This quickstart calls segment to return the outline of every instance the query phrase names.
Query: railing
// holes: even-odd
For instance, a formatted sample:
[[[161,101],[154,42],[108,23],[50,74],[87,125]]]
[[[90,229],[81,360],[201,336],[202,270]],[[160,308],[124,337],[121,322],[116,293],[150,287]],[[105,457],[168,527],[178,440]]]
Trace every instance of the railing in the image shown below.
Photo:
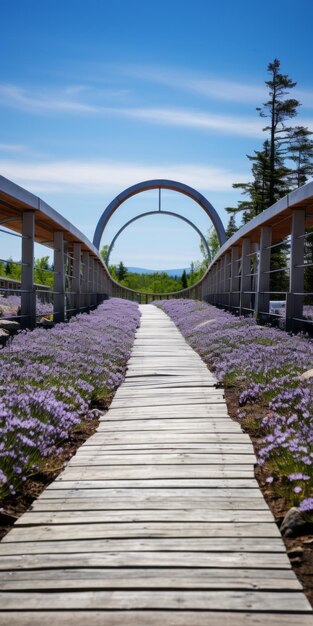
[[[4,296],[14,295],[20,297],[20,305],[15,315],[5,315],[6,319],[13,316],[21,323],[22,327],[34,327],[38,318],[38,303],[50,301],[53,322],[62,322],[78,312],[89,311],[112,293],[112,282],[107,269],[97,249],[79,230],[39,198],[8,180],[0,176],[0,222],[4,232],[19,236],[21,240],[21,281],[5,278],[0,279],[0,293]],[[53,250],[53,284],[51,288],[34,284],[34,242],[42,244]]]
[[[261,322],[275,322],[288,330],[313,330],[313,181],[294,191],[242,227],[222,246],[212,261],[206,273],[198,283],[181,291],[163,294],[143,293],[126,288],[112,279],[97,249],[79,230],[39,198],[0,176],[0,226],[21,237],[21,280],[20,287],[13,281],[6,287],[0,282],[0,293],[21,293],[20,321],[24,327],[34,327],[37,318],[36,298],[47,298],[47,288],[34,285],[34,241],[52,248],[54,252],[54,276],[53,287],[49,292],[53,306],[53,321],[64,321],[70,315],[93,308],[106,297],[114,296],[147,303],[153,300],[173,297],[202,299],[241,315],[253,314]]]
[[[213,304],[233,311],[241,315],[252,314],[261,322],[275,322],[287,330],[295,331],[304,330],[313,331],[313,235],[311,231],[313,224],[313,182],[308,184],[292,192],[252,220],[235,233],[221,248],[211,263],[202,282],[202,298]]]

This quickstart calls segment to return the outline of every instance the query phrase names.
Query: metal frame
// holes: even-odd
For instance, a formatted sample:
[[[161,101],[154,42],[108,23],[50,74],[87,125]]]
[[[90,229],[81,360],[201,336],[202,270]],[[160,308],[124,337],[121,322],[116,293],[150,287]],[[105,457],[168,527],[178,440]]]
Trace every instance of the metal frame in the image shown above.
[[[99,249],[103,232],[109,220],[120,205],[133,196],[148,190],[157,189],[166,189],[178,192],[191,198],[207,213],[213,223],[217,233],[220,245],[223,245],[226,241],[226,235],[224,227],[220,218],[217,212],[209,201],[200,193],[191,187],[182,183],[165,179],[153,179],[155,180],[143,181],[128,188],[115,197],[102,214],[97,224],[93,240],[94,246]]]

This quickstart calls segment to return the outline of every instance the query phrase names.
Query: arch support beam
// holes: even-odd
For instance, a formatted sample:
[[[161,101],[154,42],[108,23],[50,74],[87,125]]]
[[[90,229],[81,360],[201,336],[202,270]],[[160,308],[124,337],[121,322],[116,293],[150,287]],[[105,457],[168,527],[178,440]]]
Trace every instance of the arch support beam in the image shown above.
[[[121,193],[110,203],[101,216],[97,225],[93,239],[93,243],[97,249],[99,249],[102,235],[105,228],[109,220],[120,205],[133,196],[148,190],[157,189],[166,189],[178,192],[189,197],[197,203],[207,214],[213,223],[217,233],[220,245],[221,246],[225,243],[226,239],[225,231],[221,220],[217,212],[211,204],[201,193],[189,186],[179,182],[163,179],[156,179],[139,183],[128,188]]]

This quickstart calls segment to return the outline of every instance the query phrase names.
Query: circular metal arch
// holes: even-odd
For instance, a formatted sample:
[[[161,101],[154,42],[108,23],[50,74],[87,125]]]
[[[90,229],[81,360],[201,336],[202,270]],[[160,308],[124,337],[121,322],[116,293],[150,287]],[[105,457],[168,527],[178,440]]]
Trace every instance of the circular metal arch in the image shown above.
[[[97,249],[99,249],[102,235],[108,221],[121,204],[131,197],[142,192],[154,189],[166,189],[178,192],[189,197],[199,204],[207,214],[213,223],[217,233],[220,245],[221,246],[225,243],[226,239],[225,231],[219,215],[209,201],[200,193],[191,187],[182,183],[165,179],[156,179],[138,183],[128,188],[119,194],[107,207],[102,214],[97,224],[93,240],[93,243]]]
[[[156,210],[154,211],[145,212],[132,218],[121,227],[114,237],[109,247],[105,262],[108,267],[109,259],[113,247],[116,241],[122,232],[131,224],[139,219],[152,215],[167,215],[175,217],[182,220],[193,228],[197,233],[200,237],[208,254],[208,259],[210,263],[211,259],[211,254],[209,246],[207,241],[204,236],[194,223],[185,217],[181,215],[174,212],[168,211],[163,211]]]

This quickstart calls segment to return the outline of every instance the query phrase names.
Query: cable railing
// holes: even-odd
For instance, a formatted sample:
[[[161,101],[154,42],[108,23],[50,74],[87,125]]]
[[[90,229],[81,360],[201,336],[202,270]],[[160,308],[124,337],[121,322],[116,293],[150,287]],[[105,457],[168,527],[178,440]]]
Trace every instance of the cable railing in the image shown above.
[[[0,260],[4,267],[7,262],[20,267],[20,279],[13,279],[9,276],[0,276],[0,319],[15,319],[23,327],[31,328],[44,321],[61,322],[68,320],[70,316],[82,312],[88,312],[111,294],[111,280],[107,269],[97,248],[72,224],[39,198],[10,181],[0,176],[0,220],[1,232],[21,239],[20,261]],[[35,242],[48,247],[53,256],[53,269],[40,268],[40,272],[52,275],[50,286],[35,283],[34,252]]]
[[[261,323],[275,323],[287,330],[313,332],[313,181],[292,192],[239,229],[219,250],[211,262],[204,276],[194,285],[176,292],[166,293],[141,292],[127,288],[113,280],[96,247],[74,226],[39,198],[4,178],[0,176],[0,227],[21,237],[21,282],[0,277],[0,296],[19,295],[21,303],[19,312],[22,326],[32,327],[38,322],[37,305],[38,299],[50,305],[53,310],[51,317],[54,322],[65,321],[73,314],[94,309],[105,297],[114,296],[144,303],[159,299],[176,298],[192,298],[206,301],[240,315],[253,315]],[[48,246],[53,252],[53,286],[46,291],[45,287],[34,283],[34,242]]]

